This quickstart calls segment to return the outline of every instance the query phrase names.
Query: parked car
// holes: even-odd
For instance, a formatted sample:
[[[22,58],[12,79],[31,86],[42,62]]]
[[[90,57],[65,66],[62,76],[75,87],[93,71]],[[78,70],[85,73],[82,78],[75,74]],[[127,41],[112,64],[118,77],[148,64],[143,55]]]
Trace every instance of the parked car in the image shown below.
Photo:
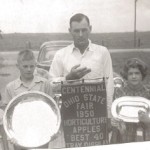
[[[37,60],[37,67],[42,68],[48,71],[52,62],[54,56],[57,50],[61,49],[71,44],[73,42],[71,41],[67,41],[61,40],[59,41],[51,41],[45,42],[41,45],[39,53]]]

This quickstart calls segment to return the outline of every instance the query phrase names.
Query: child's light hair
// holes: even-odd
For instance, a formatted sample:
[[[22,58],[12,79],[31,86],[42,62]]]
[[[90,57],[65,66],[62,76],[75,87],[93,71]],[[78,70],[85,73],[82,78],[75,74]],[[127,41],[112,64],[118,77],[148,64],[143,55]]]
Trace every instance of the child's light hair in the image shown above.
[[[35,58],[34,53],[30,50],[26,49],[28,50],[23,50],[18,53],[17,62],[18,64],[20,61],[24,61],[35,60]]]

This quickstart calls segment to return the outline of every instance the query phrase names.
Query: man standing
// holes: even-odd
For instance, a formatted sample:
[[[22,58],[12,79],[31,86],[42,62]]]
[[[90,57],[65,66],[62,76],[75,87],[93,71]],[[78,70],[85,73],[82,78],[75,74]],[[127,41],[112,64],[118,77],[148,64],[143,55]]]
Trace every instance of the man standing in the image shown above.
[[[84,79],[88,79],[105,78],[106,87],[107,99],[107,106],[108,116],[110,119],[111,115],[111,107],[114,88],[113,87],[113,74],[112,63],[111,59],[110,54],[106,47],[94,44],[89,40],[89,36],[93,27],[90,24],[89,18],[86,15],[78,13],[71,17],[70,22],[70,26],[69,31],[73,38],[74,43],[60,50],[56,53],[49,71],[50,75],[51,76],[53,81],[62,81],[69,80]]]

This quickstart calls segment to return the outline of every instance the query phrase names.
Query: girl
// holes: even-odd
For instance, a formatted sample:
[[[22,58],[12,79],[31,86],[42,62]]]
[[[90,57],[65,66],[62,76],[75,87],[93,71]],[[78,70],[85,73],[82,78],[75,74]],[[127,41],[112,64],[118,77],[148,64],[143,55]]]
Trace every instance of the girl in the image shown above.
[[[115,99],[116,99],[123,96],[138,96],[150,99],[150,93],[149,89],[144,86],[143,81],[145,78],[147,74],[147,67],[145,63],[139,59],[135,58],[133,58],[128,60],[123,68],[123,70],[121,73],[122,77],[126,80],[126,83],[124,87],[118,88],[115,89],[114,98]],[[129,123],[121,121],[119,121],[118,130],[119,128],[120,136],[120,140],[119,142],[123,143],[141,141],[145,141],[150,140],[150,119],[148,116],[148,114],[142,111],[141,111],[138,113],[139,123]],[[143,134],[143,139],[141,140],[137,138],[137,134]],[[144,131],[142,132],[137,132],[137,129],[139,129],[139,127]]]

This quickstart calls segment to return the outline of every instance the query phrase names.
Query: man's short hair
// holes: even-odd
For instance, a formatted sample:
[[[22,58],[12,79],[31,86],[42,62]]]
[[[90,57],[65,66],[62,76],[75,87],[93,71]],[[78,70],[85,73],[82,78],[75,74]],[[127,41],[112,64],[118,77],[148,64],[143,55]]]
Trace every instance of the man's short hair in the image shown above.
[[[35,58],[34,53],[30,50],[26,49],[28,50],[23,50],[18,53],[18,55],[17,62],[22,61],[35,60]]]
[[[74,22],[80,22],[84,19],[86,19],[89,25],[90,25],[90,23],[89,18],[85,15],[81,13],[77,13],[79,14],[76,14],[70,18],[70,28],[73,21]]]

